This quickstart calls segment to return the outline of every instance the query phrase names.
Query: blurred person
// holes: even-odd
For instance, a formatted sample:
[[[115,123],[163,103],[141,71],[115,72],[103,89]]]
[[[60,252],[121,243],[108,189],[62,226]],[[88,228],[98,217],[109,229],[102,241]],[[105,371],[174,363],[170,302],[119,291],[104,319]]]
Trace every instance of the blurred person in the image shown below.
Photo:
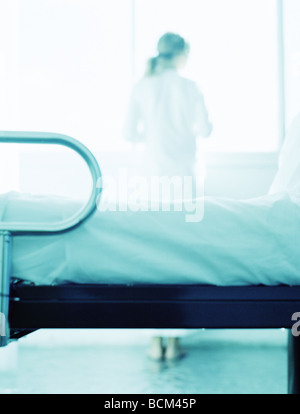
[[[193,189],[196,184],[197,137],[208,137],[212,131],[212,124],[209,119],[203,95],[194,81],[180,75],[179,71],[184,68],[187,62],[190,50],[188,42],[178,34],[167,32],[157,41],[157,55],[148,60],[145,75],[133,88],[125,123],[124,134],[126,140],[134,144],[145,143],[145,155],[143,175],[150,179],[155,176],[162,177],[190,177],[193,183]],[[153,337],[148,353],[149,357],[156,360],[164,358],[172,360],[183,356],[179,339],[186,331],[180,330],[161,330]],[[168,338],[165,346],[164,337]],[[178,194],[174,194],[175,200]],[[170,197],[170,191],[167,196]]]

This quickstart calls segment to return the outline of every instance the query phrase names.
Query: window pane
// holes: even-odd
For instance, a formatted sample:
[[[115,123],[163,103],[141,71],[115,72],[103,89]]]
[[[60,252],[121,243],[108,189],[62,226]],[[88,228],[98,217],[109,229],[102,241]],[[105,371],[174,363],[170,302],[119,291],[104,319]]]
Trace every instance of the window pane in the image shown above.
[[[0,129],[42,130],[64,133],[74,136],[92,148],[114,148],[122,146],[122,126],[132,83],[132,60],[134,56],[135,80],[142,76],[147,58],[156,53],[155,46],[158,37],[166,31],[178,31],[191,42],[191,55],[185,74],[197,81],[204,93],[214,128],[213,137],[207,142],[212,149],[260,151],[276,149],[278,140],[278,83],[277,60],[276,1],[272,0],[65,0],[11,0],[0,4],[1,33],[0,42],[0,85],[3,92],[0,97],[0,106],[3,115],[0,121]],[[133,27],[133,14],[136,22]]]
[[[131,0],[21,0],[19,19],[19,128],[26,130],[40,130],[64,133],[77,138],[91,147],[107,148],[115,146],[120,140],[125,108],[132,78],[132,44],[131,37],[132,19]]]
[[[167,31],[175,31],[188,39],[191,46],[190,58],[185,74],[195,80],[203,91],[214,127],[213,135],[207,144],[211,149],[241,151],[271,151],[277,149],[278,141],[278,98],[277,45],[277,18],[276,1],[271,0],[136,0],[135,25],[136,53],[136,76],[142,76],[147,58],[156,54],[155,45],[159,36]]]

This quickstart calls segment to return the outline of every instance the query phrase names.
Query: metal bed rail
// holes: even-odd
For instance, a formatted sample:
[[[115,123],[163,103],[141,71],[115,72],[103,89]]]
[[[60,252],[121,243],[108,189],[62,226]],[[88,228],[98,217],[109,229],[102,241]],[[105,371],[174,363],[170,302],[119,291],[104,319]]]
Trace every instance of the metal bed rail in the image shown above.
[[[0,132],[0,143],[35,144],[60,145],[67,147],[76,152],[84,160],[88,167],[92,178],[93,183],[90,196],[86,203],[73,216],[61,221],[52,223],[42,222],[38,223],[34,222],[6,222],[0,221],[0,326],[0,347],[7,345],[9,337],[9,328],[8,324],[9,306],[10,273],[11,255],[11,237],[14,235],[42,234],[46,235],[53,234],[58,234],[69,231],[80,225],[92,215],[96,209],[97,205],[100,200],[102,189],[102,177],[100,168],[94,156],[83,144],[71,137],[64,135],[55,133],[35,132],[20,132],[11,131],[7,132]]]

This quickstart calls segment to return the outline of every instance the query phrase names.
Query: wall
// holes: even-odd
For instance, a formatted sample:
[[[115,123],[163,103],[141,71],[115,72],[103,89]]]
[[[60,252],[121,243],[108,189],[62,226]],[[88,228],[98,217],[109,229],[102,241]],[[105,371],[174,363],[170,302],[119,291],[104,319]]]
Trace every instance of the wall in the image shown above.
[[[277,170],[277,154],[271,153],[211,153],[207,154],[207,158],[205,193],[208,195],[245,199],[260,196],[267,193]]]
[[[267,193],[276,171],[276,155],[269,153],[207,153],[206,158],[206,170],[205,193],[207,195],[237,198],[243,199],[262,195]],[[84,164],[67,151],[49,151],[21,152],[20,159],[20,191],[25,192],[54,194],[76,198],[85,198],[90,190],[88,170]],[[137,174],[142,162],[141,154],[124,150],[117,152],[104,152],[95,154],[104,176],[118,177],[124,167],[128,168],[128,175]]]

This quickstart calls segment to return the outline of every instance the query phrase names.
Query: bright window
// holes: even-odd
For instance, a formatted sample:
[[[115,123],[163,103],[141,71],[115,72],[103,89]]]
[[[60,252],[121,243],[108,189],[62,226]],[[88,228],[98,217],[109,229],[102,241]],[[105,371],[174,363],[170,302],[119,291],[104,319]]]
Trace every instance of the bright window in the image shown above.
[[[185,73],[197,82],[204,93],[214,127],[212,138],[208,144],[211,149],[231,151],[271,151],[276,149],[278,144],[278,69],[277,16],[277,3],[273,0],[152,0],[136,0],[136,58],[137,74],[142,73],[145,60],[155,52],[155,40],[166,31],[174,31],[179,33],[190,41],[191,49],[190,60]]]
[[[208,144],[211,149],[239,151],[271,151],[277,149],[278,137],[278,78],[276,0],[54,0],[8,0],[1,3],[1,20],[5,37],[1,36],[0,49],[2,83],[7,91],[0,95],[0,108],[6,108],[0,120],[0,129],[39,130],[64,133],[79,139],[93,149],[119,148],[123,145],[122,130],[124,116],[132,84],[142,75],[147,58],[155,53],[155,45],[158,37],[164,32],[169,30],[178,32],[187,38],[191,45],[191,57],[185,74],[197,81],[204,93],[214,128],[214,133]]]

